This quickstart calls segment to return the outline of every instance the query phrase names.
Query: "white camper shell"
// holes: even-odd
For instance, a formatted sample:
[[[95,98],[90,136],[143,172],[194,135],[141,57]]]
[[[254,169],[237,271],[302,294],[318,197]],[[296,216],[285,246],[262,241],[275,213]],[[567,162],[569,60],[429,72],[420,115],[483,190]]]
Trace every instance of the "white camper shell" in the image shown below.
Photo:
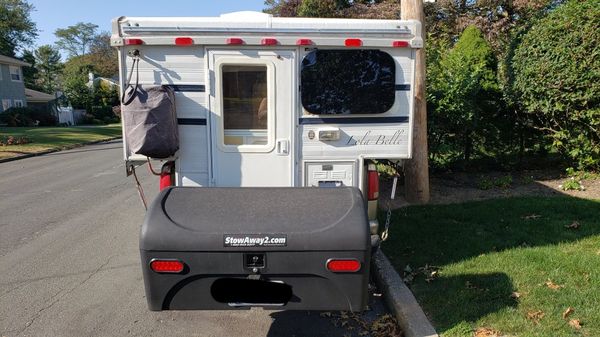
[[[121,84],[123,89],[132,64],[130,55],[133,50],[139,51],[139,85],[169,85],[175,90],[180,142],[180,151],[172,158],[175,162],[175,186],[244,187],[355,186],[365,192],[367,166],[371,159],[403,160],[411,157],[415,63],[415,50],[422,47],[421,24],[417,21],[303,18],[281,18],[258,12],[237,12],[216,17],[121,17],[113,21],[111,44],[118,48]],[[125,146],[124,153],[128,165],[146,161],[145,157],[133,154]]]

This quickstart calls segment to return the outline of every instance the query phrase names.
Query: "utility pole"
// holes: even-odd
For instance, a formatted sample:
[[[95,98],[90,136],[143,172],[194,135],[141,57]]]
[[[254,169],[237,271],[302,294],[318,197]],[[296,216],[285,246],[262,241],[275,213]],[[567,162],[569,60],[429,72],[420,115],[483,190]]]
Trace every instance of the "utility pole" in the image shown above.
[[[414,203],[427,203],[430,199],[428,160],[427,123],[427,117],[425,87],[425,27],[425,20],[423,8],[423,0],[401,0],[401,20],[419,20],[422,24],[421,34],[424,42],[423,48],[415,50],[415,60],[416,66],[414,96],[414,113],[413,128],[412,159],[405,162],[404,168],[405,180],[405,196],[408,201]]]

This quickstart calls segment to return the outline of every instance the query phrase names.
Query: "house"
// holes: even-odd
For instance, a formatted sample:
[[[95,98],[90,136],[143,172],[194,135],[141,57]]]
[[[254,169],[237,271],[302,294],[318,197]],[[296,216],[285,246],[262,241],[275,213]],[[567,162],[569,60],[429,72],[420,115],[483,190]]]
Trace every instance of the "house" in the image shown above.
[[[27,67],[31,66],[30,64],[14,58],[2,55],[0,55],[0,112],[5,111],[12,107],[23,107],[27,105],[27,101],[23,79],[22,67]]]
[[[92,72],[88,73],[88,81],[87,86],[90,88],[95,88],[99,86],[112,89],[114,88],[118,88],[119,86],[118,77],[117,79],[113,78],[108,78],[99,76],[95,76]]]
[[[27,106],[33,108],[48,111],[48,106],[50,102],[56,99],[54,95],[52,95],[31,89],[25,88],[24,90],[26,98]]]

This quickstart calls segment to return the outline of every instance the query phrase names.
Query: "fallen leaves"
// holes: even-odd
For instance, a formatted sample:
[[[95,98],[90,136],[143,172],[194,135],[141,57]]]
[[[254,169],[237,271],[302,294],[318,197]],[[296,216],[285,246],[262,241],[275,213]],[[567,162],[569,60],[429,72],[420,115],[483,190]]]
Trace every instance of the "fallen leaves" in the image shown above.
[[[545,313],[543,311],[539,310],[535,311],[532,311],[528,312],[526,316],[527,318],[528,319],[532,321],[536,324],[539,324],[539,322],[545,315]]]
[[[500,337],[501,335],[499,331],[489,328],[482,327],[475,330],[474,335],[474,337]]]
[[[578,330],[582,328],[582,324],[580,320],[578,319],[570,319],[568,322],[569,326],[570,326],[575,329]],[[569,306],[562,314],[562,318],[566,320],[569,316],[575,312],[575,310],[574,308]]]
[[[541,218],[541,215],[535,214],[530,214],[532,215],[527,215],[522,217],[522,219],[529,220],[533,220]]]
[[[565,286],[556,284],[550,280],[549,280],[545,282],[545,285],[549,288],[553,290],[557,290],[564,287]]]
[[[516,299],[515,300],[520,298],[521,296],[521,294],[520,293],[515,291],[516,292],[512,292],[510,296],[512,299]]]
[[[570,225],[565,225],[564,227],[568,229],[579,229],[580,227],[580,223],[577,221],[572,222]]]
[[[429,283],[433,281],[439,277],[439,267],[435,266],[426,265],[415,270],[413,270],[408,264],[404,269],[404,277],[403,279],[404,283],[410,285],[418,275],[423,275],[425,278],[425,282]]]
[[[572,327],[577,330],[581,329],[582,327],[580,320],[576,319],[571,319],[568,324]]]
[[[320,317],[329,318],[333,326],[343,328],[349,333],[348,336],[358,334],[358,336],[385,337],[402,337],[403,334],[395,318],[389,314],[382,315],[373,320],[369,319],[368,320],[362,315],[343,311],[341,312],[324,312],[320,313]]]
[[[568,307],[562,314],[562,318],[565,319],[571,314],[575,311],[574,308],[570,307]]]
[[[372,323],[371,330],[372,336],[377,337],[399,337],[403,336],[403,334],[399,327],[395,318],[389,314],[387,314],[382,316]]]

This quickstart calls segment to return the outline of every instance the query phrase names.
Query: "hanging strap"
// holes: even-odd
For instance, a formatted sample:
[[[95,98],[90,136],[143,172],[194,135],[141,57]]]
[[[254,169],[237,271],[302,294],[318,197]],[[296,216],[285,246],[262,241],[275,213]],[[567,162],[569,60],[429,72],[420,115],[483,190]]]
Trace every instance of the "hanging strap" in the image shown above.
[[[135,55],[134,54],[131,70],[128,77],[125,88],[121,97],[121,101],[123,105],[129,105],[134,99],[138,89],[139,83],[139,56]],[[135,69],[136,74],[135,85],[133,86],[131,85],[131,81],[134,71]]]

